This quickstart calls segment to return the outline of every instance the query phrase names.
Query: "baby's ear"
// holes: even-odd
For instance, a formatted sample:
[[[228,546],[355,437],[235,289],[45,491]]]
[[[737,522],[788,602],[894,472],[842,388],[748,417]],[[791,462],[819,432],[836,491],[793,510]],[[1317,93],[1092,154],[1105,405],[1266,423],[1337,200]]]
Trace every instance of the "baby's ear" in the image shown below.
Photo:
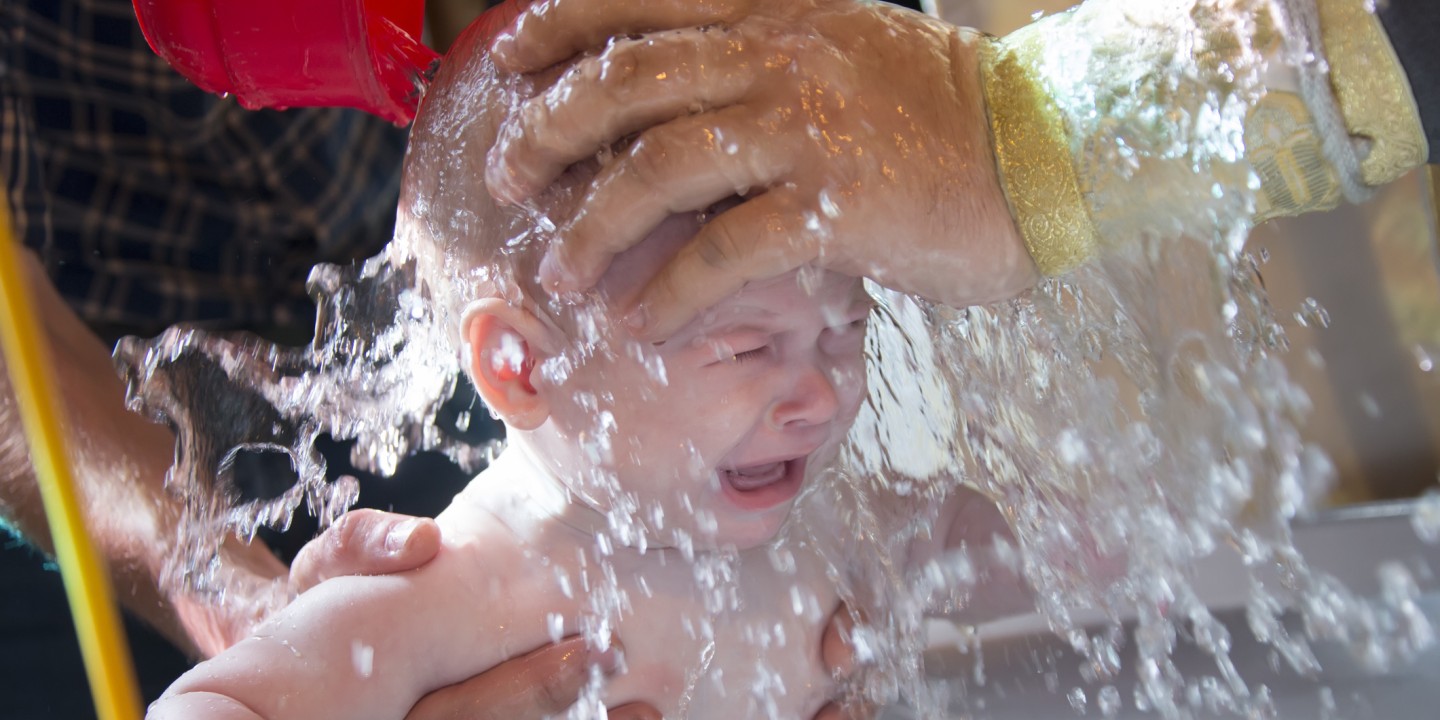
[[[487,406],[497,413],[509,427],[519,430],[537,429],[549,416],[549,407],[545,394],[536,390],[534,380],[539,348],[549,347],[549,329],[527,310],[514,307],[497,298],[487,298],[468,307],[462,322],[462,332],[469,347],[468,370],[473,383]]]

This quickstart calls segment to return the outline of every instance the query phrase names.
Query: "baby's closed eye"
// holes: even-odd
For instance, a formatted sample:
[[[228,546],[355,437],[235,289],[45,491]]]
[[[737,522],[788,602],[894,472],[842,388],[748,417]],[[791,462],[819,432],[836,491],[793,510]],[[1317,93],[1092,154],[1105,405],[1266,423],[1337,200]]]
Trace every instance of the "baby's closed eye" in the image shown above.
[[[746,331],[702,338],[702,344],[710,349],[707,365],[724,365],[762,360],[772,355],[774,340],[772,336],[765,333]]]

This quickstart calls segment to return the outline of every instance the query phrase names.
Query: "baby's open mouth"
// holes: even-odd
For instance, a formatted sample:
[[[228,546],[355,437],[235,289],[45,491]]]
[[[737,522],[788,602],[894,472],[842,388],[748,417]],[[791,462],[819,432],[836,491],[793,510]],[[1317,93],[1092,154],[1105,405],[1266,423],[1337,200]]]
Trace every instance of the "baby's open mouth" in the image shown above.
[[[779,461],[770,463],[731,470],[723,470],[731,484],[740,491],[751,491],[779,481],[784,477],[789,461]]]
[[[722,468],[717,471],[725,495],[739,507],[749,510],[763,510],[788,501],[796,496],[803,483],[807,456],[735,468]]]

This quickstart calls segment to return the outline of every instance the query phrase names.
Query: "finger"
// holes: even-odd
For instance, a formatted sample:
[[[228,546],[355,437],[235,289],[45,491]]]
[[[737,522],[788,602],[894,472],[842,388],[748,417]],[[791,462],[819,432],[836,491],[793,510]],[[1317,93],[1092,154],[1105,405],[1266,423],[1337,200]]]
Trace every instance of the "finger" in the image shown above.
[[[754,187],[767,187],[786,174],[794,163],[796,140],[787,134],[772,135],[755,122],[751,109],[738,105],[715,112],[685,117],[648,130],[595,178],[576,215],[542,261],[540,275],[543,285],[555,291],[582,291],[597,282],[614,256],[637,243],[670,214],[700,209]]]
[[[614,43],[598,56],[583,59],[539,96],[529,99],[502,131],[488,163],[487,186],[498,199],[519,204],[548,186],[565,168],[629,134],[702,109],[727,105],[741,98],[756,79],[748,61],[747,46],[739,33],[719,29],[665,34]]]
[[[291,567],[290,583],[293,590],[302,592],[332,576],[388,574],[415,569],[433,559],[440,546],[440,530],[433,520],[389,513],[371,509],[358,509],[345,514],[332,526],[301,549]]]
[[[805,228],[804,213],[793,188],[788,186],[771,190],[720,215],[706,225],[649,283],[624,321],[636,337],[651,341],[666,339],[702,310],[742,287],[745,283],[782,274],[816,258],[819,250],[818,239]]]
[[[407,720],[534,720],[561,713],[574,704],[581,690],[588,681],[591,665],[597,665],[608,675],[617,668],[616,649],[598,654],[588,651],[582,637],[574,636],[512,659],[466,681],[432,692],[417,703],[406,716]]]
[[[862,624],[866,621],[863,612],[851,610],[847,604],[841,603],[833,615],[822,636],[821,658],[823,662],[833,675],[839,678],[846,678],[855,670],[855,658],[853,640],[854,629],[857,624]]]
[[[585,50],[601,46],[612,37],[656,31],[734,22],[747,14],[753,0],[710,0],[703,2],[688,0],[627,0],[621,3],[610,0],[547,0],[530,5],[508,29],[499,33],[491,46],[491,57],[502,72],[525,73],[539,70],[569,58]]]

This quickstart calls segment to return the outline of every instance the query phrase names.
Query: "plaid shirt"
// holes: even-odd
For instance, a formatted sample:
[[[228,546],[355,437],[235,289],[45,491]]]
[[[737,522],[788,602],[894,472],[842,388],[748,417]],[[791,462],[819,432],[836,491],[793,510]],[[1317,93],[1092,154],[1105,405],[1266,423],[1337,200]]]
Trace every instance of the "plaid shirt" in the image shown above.
[[[317,261],[345,261],[374,254],[391,236],[405,132],[358,111],[327,109],[252,112],[195,88],[148,48],[128,0],[6,0],[0,8],[0,162],[17,228],[27,245],[40,251],[55,285],[84,319],[99,327],[148,334],[180,320],[219,326],[309,330],[313,311],[302,287],[309,268]]]

